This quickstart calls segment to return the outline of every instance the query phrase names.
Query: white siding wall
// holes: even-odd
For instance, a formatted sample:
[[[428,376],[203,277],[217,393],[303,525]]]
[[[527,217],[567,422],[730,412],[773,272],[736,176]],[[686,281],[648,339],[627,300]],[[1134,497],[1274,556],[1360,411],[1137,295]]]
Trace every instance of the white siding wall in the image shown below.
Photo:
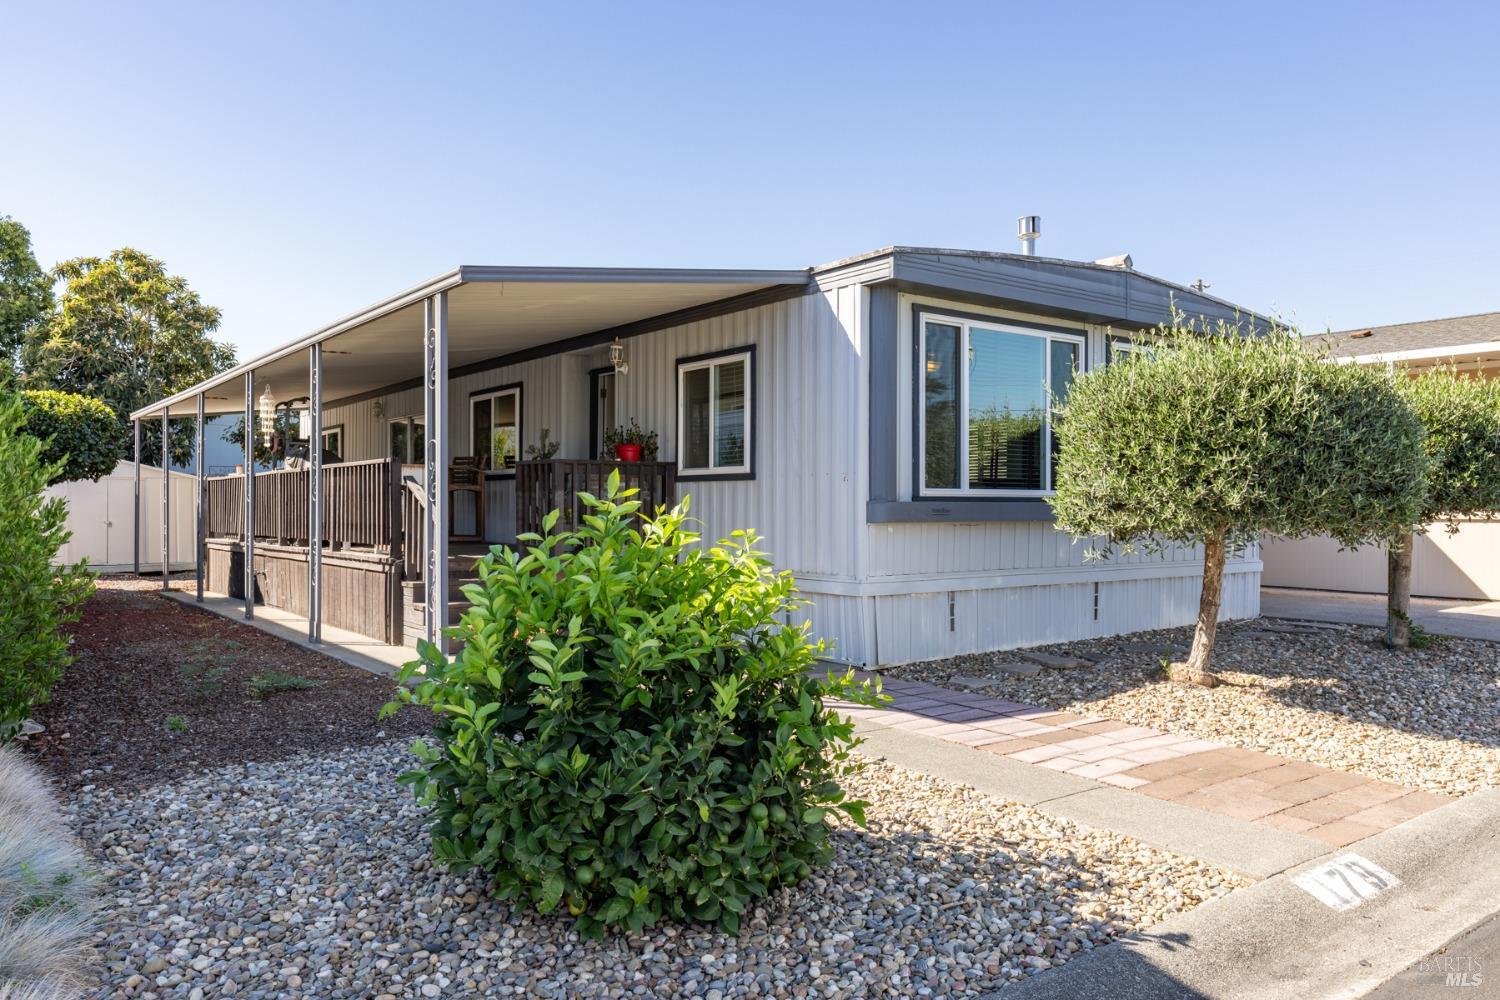
[[[863,462],[865,378],[855,320],[862,289],[847,286],[627,340],[630,373],[616,381],[620,413],[659,433],[663,460],[676,459],[676,359],[755,344],[755,478],[748,481],[683,481],[678,492],[691,495],[693,516],[702,519],[704,535],[717,539],[736,529],[754,527],[781,568],[809,577],[855,580],[858,548],[862,542],[865,487],[860,478]]]
[[[747,481],[682,482],[709,541],[739,528],[755,528],[779,568],[792,571],[813,604],[808,613],[817,634],[833,643],[832,658],[858,663],[889,663],[1190,623],[1195,615],[1202,555],[1197,548],[1174,546],[1155,556],[1137,554],[1088,563],[1082,544],[1044,522],[867,524],[869,378],[866,357],[868,294],[862,285],[849,284],[625,340],[630,372],[616,381],[619,418],[658,432],[662,460],[675,460],[677,359],[755,345],[754,428],[755,477]],[[588,371],[607,362],[603,348],[531,361],[453,380],[450,389],[454,454],[469,453],[469,393],[518,382],[523,384],[522,452],[548,427],[564,458],[587,453],[590,427]],[[386,454],[388,420],[421,412],[421,390],[413,388],[382,397],[383,416],[375,417],[375,399],[328,409],[324,425],[343,424],[348,459],[375,458]],[[1253,548],[1229,563],[1225,583],[1224,618],[1258,614],[1259,552]],[[488,538],[508,542],[514,535],[514,494],[509,480],[489,484]],[[910,393],[891,402],[901,410],[900,472],[903,494],[910,497]],[[910,297],[899,306],[903,365],[911,365]],[[1086,333],[1091,364],[1104,358],[1105,330],[1079,327]]]

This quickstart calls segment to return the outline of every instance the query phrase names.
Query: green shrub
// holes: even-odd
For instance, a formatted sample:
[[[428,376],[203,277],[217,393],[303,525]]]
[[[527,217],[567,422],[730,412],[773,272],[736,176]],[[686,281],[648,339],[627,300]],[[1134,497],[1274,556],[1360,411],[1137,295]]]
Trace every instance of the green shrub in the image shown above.
[[[77,394],[52,390],[26,390],[20,393],[25,415],[24,431],[44,442],[42,461],[47,464],[64,463],[51,481],[97,480],[113,470],[127,450],[127,439],[122,425],[111,408],[101,400]]]
[[[472,606],[454,631],[465,647],[451,663],[430,643],[403,669],[400,699],[429,706],[438,714],[436,748],[417,744],[421,768],[403,777],[434,811],[433,840],[436,857],[459,870],[478,868],[491,874],[501,897],[529,901],[545,913],[565,904],[586,935],[619,925],[637,931],[662,919],[709,921],[735,932],[750,901],[802,879],[830,857],[829,822],[837,813],[862,824],[866,802],[847,800],[839,779],[856,768],[852,723],[823,704],[830,695],[873,704],[877,690],[851,674],[816,676],[811,672],[824,646],[809,640],[809,626],[785,624],[801,603],[790,574],[774,574],[748,531],[706,549],[685,526],[687,502],[650,520],[635,518],[639,505],[611,474],[606,499],[579,494],[592,511],[577,531],[553,536],[556,511],[544,521],[548,537],[522,536],[525,554],[496,548],[479,564],[480,583],[464,588]]]
[[[42,442],[23,432],[23,409],[17,398],[0,394],[0,638],[0,744],[13,738],[35,705],[45,702],[51,688],[71,659],[70,640],[61,627],[79,617],[82,604],[92,590],[92,580],[83,564],[53,567],[52,560],[70,535],[65,527],[66,505],[61,499],[44,497],[43,491],[62,469],[61,462],[46,463],[41,459]]]

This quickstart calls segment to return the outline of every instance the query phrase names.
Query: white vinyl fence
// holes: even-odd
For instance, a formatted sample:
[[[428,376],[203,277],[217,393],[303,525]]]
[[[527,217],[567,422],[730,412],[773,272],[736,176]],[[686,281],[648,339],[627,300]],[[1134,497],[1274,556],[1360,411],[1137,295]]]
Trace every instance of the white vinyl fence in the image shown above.
[[[1425,535],[1416,536],[1413,553],[1412,595],[1453,599],[1500,600],[1500,521],[1463,521],[1456,534],[1450,535],[1444,525],[1433,525]],[[1373,545],[1343,552],[1332,538],[1318,537],[1293,541],[1268,537],[1262,542],[1263,585],[1268,586],[1382,594],[1386,591],[1386,560],[1384,550]]]

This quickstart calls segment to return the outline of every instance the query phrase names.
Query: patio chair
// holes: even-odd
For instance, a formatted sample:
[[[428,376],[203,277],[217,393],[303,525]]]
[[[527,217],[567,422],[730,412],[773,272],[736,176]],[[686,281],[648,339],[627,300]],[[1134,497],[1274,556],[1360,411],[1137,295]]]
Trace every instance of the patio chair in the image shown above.
[[[468,542],[483,542],[485,531],[485,472],[483,458],[469,456],[452,458],[448,476],[449,508],[449,537],[451,541]],[[472,494],[474,501],[474,533],[462,535],[454,534],[455,507],[454,496],[462,493]]]

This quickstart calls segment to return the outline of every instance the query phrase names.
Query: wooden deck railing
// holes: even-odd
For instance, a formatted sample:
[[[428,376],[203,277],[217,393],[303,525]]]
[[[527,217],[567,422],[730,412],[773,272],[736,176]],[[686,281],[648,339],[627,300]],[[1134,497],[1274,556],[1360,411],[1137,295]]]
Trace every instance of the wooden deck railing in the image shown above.
[[[556,530],[568,530],[575,527],[586,508],[576,495],[580,490],[600,497],[606,492],[608,477],[613,470],[619,469],[622,487],[640,489],[636,497],[643,512],[653,512],[657,506],[673,504],[676,498],[675,464],[666,462],[621,462],[601,460],[549,459],[518,462],[516,468],[516,512],[518,533],[541,532],[543,516],[555,509],[561,511]]]
[[[354,548],[388,552],[401,566],[405,580],[422,580],[427,542],[425,531],[425,499],[420,484],[403,480],[401,465],[393,459],[332,464],[323,468],[323,538],[331,549]],[[540,532],[543,517],[554,508],[561,512],[558,530],[576,528],[584,508],[576,493],[605,494],[610,473],[619,468],[623,486],[638,489],[643,512],[676,502],[675,464],[659,462],[628,463],[597,460],[552,459],[518,462],[516,469],[517,532]],[[310,469],[256,472],[255,535],[257,539],[288,545],[307,545]],[[242,473],[207,478],[207,535],[216,538],[243,538],[244,477]]]
[[[408,580],[422,580],[427,548],[426,533],[426,496],[420,484],[409,481],[399,484],[398,491],[400,534],[404,542],[403,555],[403,577]]]
[[[323,469],[322,537],[331,548],[357,547],[398,552],[402,547],[396,492],[400,479],[400,465],[392,460],[377,460],[326,465]],[[255,485],[255,537],[284,544],[308,543],[310,469],[256,472]],[[244,474],[208,478],[207,532],[210,537],[243,537]]]

